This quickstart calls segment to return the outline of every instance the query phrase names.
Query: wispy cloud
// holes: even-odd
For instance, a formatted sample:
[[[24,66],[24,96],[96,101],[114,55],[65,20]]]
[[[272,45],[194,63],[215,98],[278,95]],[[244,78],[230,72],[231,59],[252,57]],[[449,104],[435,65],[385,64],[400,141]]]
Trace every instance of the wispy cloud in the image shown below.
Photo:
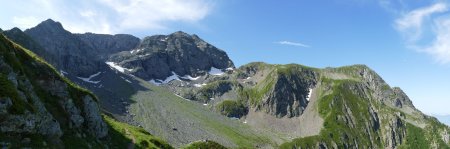
[[[301,47],[309,48],[311,46],[301,43],[297,42],[285,41],[277,41],[279,42],[275,42],[275,43],[283,45],[287,45]]]
[[[406,44],[409,48],[414,49],[420,52],[424,52],[430,54],[438,62],[444,64],[450,63],[450,18],[448,14],[449,8],[448,4],[442,2],[438,2],[429,6],[421,8],[416,9],[403,14],[400,18],[396,19],[394,24],[397,31],[398,31],[402,34],[406,41]]]
[[[190,23],[195,24],[209,15],[215,4],[210,0],[86,0],[70,1],[48,0],[30,0],[25,2],[19,2],[11,1],[11,4],[0,5],[0,9],[4,10],[0,16],[4,22],[13,22],[8,25],[0,23],[4,27],[9,27],[16,26],[23,29],[28,28],[37,24],[36,20],[41,21],[50,18],[61,22],[67,30],[74,32],[118,33],[130,30],[157,30],[166,29],[172,23]]]

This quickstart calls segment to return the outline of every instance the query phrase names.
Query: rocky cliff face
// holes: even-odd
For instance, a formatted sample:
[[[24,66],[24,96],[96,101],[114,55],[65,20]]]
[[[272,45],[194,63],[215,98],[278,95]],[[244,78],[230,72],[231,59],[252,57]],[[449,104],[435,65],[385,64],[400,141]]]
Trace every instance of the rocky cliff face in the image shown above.
[[[84,135],[91,136],[95,138],[104,138],[108,133],[108,129],[100,114],[100,110],[96,102],[96,98],[90,93],[69,82],[58,74],[52,67],[32,53],[9,41],[2,34],[0,37],[0,91],[0,132],[1,130],[0,140],[9,142],[22,141],[29,143],[36,140],[29,139],[32,137],[42,136],[49,144],[56,145],[61,145],[61,139],[74,135]],[[23,140],[13,140],[17,138],[25,139]]]
[[[225,69],[234,66],[231,60],[230,60],[225,52],[204,41],[195,35],[190,35],[180,31],[169,35],[157,35],[144,38],[143,40],[137,48],[131,51],[118,53],[112,56],[109,60],[125,68],[129,69],[128,73],[135,75],[146,80],[155,79],[161,79],[163,80],[174,73],[181,76],[187,75],[196,76],[202,75],[209,71],[212,67],[220,69]]]
[[[139,45],[140,41],[140,39],[131,35],[125,34],[110,35],[104,34],[84,33],[86,34],[76,34],[82,41],[91,47],[99,54],[98,58],[104,61],[112,54],[124,51],[128,51],[135,48]]]

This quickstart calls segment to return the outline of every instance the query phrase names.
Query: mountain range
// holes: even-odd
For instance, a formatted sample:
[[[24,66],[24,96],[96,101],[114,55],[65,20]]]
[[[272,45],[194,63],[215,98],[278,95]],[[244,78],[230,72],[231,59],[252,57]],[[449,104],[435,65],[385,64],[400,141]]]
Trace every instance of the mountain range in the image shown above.
[[[49,19],[32,28],[22,31],[18,28],[2,31],[0,66],[1,70],[0,115],[0,145],[5,147],[92,148],[123,148],[127,147],[148,148],[330,148],[450,148],[449,127],[441,123],[435,118],[424,114],[415,107],[407,95],[398,87],[390,87],[375,71],[364,65],[356,65],[333,68],[314,68],[298,64],[288,64],[284,65],[255,62],[236,67],[224,51],[210,44],[196,35],[180,31],[167,35],[153,35],[142,39],[126,34],[111,35],[90,33],[74,34],[64,29],[61,23]]]

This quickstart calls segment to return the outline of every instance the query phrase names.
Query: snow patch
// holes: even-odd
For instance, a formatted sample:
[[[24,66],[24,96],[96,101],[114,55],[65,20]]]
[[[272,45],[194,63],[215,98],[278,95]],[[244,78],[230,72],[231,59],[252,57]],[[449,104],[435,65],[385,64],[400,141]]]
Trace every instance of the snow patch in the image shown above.
[[[235,70],[231,67],[225,69],[226,71],[230,71]]]
[[[198,84],[194,84],[195,87],[202,87],[204,85]]]
[[[129,52],[132,53],[130,54],[137,53],[144,50],[142,47],[141,49],[136,49]]]
[[[128,71],[132,71],[132,69],[130,69],[124,68],[120,66],[113,62],[106,62],[106,64],[115,69],[121,72],[125,72],[125,70]]]
[[[185,98],[177,94],[173,94],[176,95],[178,97],[179,97],[188,101],[192,101],[190,100]]]
[[[195,78],[189,75],[184,75],[186,76],[180,77],[180,78],[193,81],[198,79],[201,77],[199,76],[195,77]]]
[[[206,106],[209,104],[205,103],[202,105]]]
[[[235,117],[230,117],[231,120],[239,120],[239,118]]]
[[[165,80],[161,80],[159,79],[155,80],[153,79],[149,81],[151,83],[158,86],[162,84],[166,84],[174,80],[179,80],[181,81],[179,77],[176,73],[172,71],[172,76],[167,77]]]
[[[312,88],[310,88],[306,99],[308,102],[311,96],[312,90]]]
[[[87,78],[79,77],[77,77],[77,78],[82,80],[86,82],[96,84],[100,82],[101,81],[91,81],[91,79],[101,74],[101,72],[99,72],[97,73],[92,75]]]
[[[147,53],[147,54],[142,55],[138,55],[139,58],[145,57],[151,55]]]
[[[248,122],[246,120],[242,123],[246,124]]]
[[[147,81],[157,86],[161,85],[161,83],[158,79],[157,81],[159,82],[157,82],[153,79],[149,81]]]
[[[65,76],[65,74],[69,74],[68,73],[62,70],[60,70],[60,74],[63,76]]]
[[[222,70],[214,67],[211,67],[210,71],[209,72],[210,75],[223,75],[224,73]]]
[[[122,79],[129,83],[133,83],[132,82],[125,78],[121,76],[120,76]]]
[[[171,81],[176,80],[180,80],[178,75],[174,72],[172,70],[172,76],[167,77],[162,83],[164,83],[165,84],[170,82]]]

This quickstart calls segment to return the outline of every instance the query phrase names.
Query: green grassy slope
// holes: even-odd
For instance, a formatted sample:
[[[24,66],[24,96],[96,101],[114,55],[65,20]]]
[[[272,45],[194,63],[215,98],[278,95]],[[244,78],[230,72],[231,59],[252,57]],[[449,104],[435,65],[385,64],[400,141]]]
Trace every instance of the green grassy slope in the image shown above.
[[[0,115],[0,124],[3,118],[14,115],[21,115],[29,112],[33,112],[35,107],[30,104],[31,100],[23,99],[17,94],[18,90],[25,91],[24,86],[19,84],[17,89],[7,77],[8,71],[12,71],[18,74],[18,78],[26,78],[31,81],[32,86],[37,95],[43,102],[45,107],[60,124],[64,133],[59,142],[50,137],[32,133],[13,132],[0,132],[0,138],[1,146],[9,148],[20,148],[24,147],[39,148],[59,148],[63,147],[68,148],[123,148],[130,145],[140,148],[172,148],[168,144],[153,136],[142,129],[116,121],[106,116],[104,118],[110,128],[108,137],[98,139],[89,135],[85,135],[84,130],[70,128],[67,124],[69,119],[62,108],[58,101],[63,100],[42,89],[42,87],[35,81],[42,80],[60,80],[67,84],[69,95],[73,100],[77,107],[82,107],[81,98],[89,94],[94,100],[98,100],[92,93],[87,90],[82,88],[63,77],[50,65],[32,52],[12,42],[2,35],[0,35],[0,56],[13,70],[0,69],[0,101],[8,98],[12,98],[12,106],[8,110],[7,115]],[[29,139],[29,143],[22,143],[24,139]],[[25,92],[25,97],[29,98],[29,94]]]

